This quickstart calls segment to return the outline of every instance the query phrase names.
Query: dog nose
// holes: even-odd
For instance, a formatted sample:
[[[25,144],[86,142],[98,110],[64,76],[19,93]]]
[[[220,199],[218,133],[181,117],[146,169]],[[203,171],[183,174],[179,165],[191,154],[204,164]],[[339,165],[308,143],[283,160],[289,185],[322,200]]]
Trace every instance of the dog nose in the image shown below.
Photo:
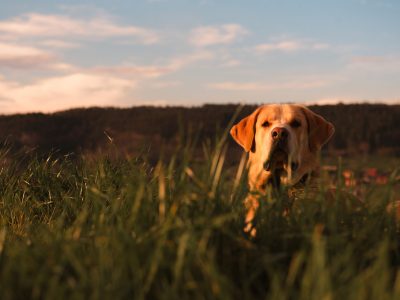
[[[272,130],[271,135],[274,141],[275,140],[286,140],[288,136],[288,132],[286,128],[280,127],[276,127]]]

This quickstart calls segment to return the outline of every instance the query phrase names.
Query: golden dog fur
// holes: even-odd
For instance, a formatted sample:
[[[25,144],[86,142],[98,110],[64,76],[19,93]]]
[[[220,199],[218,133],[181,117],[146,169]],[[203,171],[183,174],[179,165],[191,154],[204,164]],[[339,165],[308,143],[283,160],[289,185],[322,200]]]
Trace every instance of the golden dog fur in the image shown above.
[[[245,202],[247,213],[245,221],[249,230],[252,221],[259,205],[258,197],[253,194],[263,194],[269,184],[276,185],[282,184],[292,186],[306,177],[318,172],[318,154],[322,147],[332,136],[334,132],[334,126],[322,117],[303,106],[291,104],[272,104],[262,106],[233,126],[230,132],[235,141],[249,153],[248,164],[248,181],[250,193]]]

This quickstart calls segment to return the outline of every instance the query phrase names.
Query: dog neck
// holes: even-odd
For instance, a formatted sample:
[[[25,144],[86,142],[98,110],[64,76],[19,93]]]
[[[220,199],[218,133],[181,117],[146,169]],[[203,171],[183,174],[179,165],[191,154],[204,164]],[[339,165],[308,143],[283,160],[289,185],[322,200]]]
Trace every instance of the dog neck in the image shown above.
[[[249,186],[250,190],[265,191],[269,185],[274,188],[279,189],[283,184],[288,186],[291,188],[303,187],[313,178],[317,177],[318,169],[316,161],[310,159],[307,164],[300,167],[298,171],[300,175],[295,176],[299,178],[293,183],[282,182],[281,175],[282,175],[280,169],[273,172],[268,172],[264,170],[262,165],[258,163],[258,159],[254,159],[254,156],[250,154],[248,165]]]

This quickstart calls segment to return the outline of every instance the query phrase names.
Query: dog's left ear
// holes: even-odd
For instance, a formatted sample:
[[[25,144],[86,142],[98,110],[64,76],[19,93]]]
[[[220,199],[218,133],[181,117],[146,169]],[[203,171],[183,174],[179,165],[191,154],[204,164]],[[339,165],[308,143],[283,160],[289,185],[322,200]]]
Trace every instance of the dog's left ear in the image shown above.
[[[230,133],[234,139],[239,145],[243,147],[246,152],[249,152],[252,148],[254,142],[255,130],[255,124],[259,113],[259,109],[255,110],[252,114],[241,120],[238,124],[234,125],[230,131]]]
[[[302,111],[303,111],[307,119],[308,131],[309,147],[312,152],[320,150],[322,146],[328,142],[333,135],[335,131],[333,124],[327,121],[321,116],[313,112],[306,107],[302,107]]]

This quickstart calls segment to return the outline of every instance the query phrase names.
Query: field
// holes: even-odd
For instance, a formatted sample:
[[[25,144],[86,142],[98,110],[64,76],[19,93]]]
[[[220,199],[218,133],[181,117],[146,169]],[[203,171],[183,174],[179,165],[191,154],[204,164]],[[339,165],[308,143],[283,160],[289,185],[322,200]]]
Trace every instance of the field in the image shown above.
[[[400,199],[398,179],[400,160],[396,158],[324,158],[325,164],[335,166],[332,177],[337,189],[334,202],[326,200],[326,186],[311,195],[305,193],[288,214],[284,214],[285,193],[273,193],[262,203],[257,223],[257,237],[251,238],[243,232],[244,208],[242,202],[247,192],[245,175],[239,165],[225,164],[226,152],[226,136],[204,145],[201,156],[195,155],[197,141],[183,141],[173,156],[160,160],[156,165],[150,164],[145,155],[129,158],[107,156],[74,158],[51,156],[47,158],[13,159],[4,150],[1,159],[0,184],[0,299],[247,299],[400,299],[400,224],[396,218],[396,209],[388,210],[388,206]],[[384,183],[358,181],[347,186],[342,171],[351,168],[357,178],[363,169],[376,167],[387,175]],[[354,192],[358,193],[361,203],[351,196]]]

